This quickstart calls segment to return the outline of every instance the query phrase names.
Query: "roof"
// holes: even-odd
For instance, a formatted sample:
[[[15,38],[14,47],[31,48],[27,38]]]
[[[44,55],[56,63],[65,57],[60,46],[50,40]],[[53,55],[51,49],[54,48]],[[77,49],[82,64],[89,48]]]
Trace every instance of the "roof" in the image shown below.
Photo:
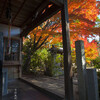
[[[52,53],[64,54],[63,53],[63,48],[58,48],[53,45],[51,46],[53,47],[48,50]]]
[[[12,21],[12,26],[16,26],[21,28],[24,29],[22,33],[25,34],[25,32],[27,33],[37,26],[50,17],[55,13],[52,12],[57,12],[60,8],[60,6],[62,2],[61,1],[63,0],[11,0],[11,5]],[[8,19],[6,17],[6,11],[8,3],[9,0],[0,0],[0,24],[7,24],[8,26]],[[52,3],[52,6],[49,10],[48,5],[51,5]],[[43,14],[44,9],[45,11]]]

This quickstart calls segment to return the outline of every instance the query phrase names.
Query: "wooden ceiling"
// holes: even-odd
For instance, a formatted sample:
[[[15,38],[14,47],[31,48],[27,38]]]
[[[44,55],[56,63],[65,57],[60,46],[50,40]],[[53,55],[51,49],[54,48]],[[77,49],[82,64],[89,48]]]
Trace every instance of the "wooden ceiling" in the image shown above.
[[[12,19],[12,25],[14,26],[21,27],[28,23],[28,19],[30,19],[30,17],[31,17],[38,7],[39,6],[45,1],[43,0],[11,0],[11,5]],[[8,24],[8,19],[6,17],[6,11],[8,3],[8,0],[0,0],[0,23],[4,24]]]
[[[12,26],[16,26],[27,30],[27,26],[28,27],[29,31],[27,31],[28,33],[31,29],[32,30],[33,25],[31,25],[31,28],[29,29],[30,26],[28,25],[32,24],[32,23],[33,20],[34,25],[35,24],[38,22],[38,23],[41,21],[38,19],[40,19],[42,14],[42,19],[45,20],[47,19],[45,18],[46,16],[47,13],[47,15],[48,16],[51,14],[51,16],[54,11],[58,11],[60,3],[61,3],[60,0],[11,0],[11,9],[12,17],[11,22]],[[0,24],[7,24],[8,26],[8,22],[9,22],[7,18],[6,17],[6,13],[8,2],[10,0],[0,0]],[[51,4],[55,7],[52,7],[48,10],[47,7],[50,3]],[[45,12],[46,12],[46,13],[46,14],[43,13],[42,13],[44,9],[47,9]],[[35,21],[34,23],[33,19],[34,20],[35,19],[39,20],[39,21]],[[47,17],[48,19],[50,17]],[[57,2],[58,1],[60,2]]]

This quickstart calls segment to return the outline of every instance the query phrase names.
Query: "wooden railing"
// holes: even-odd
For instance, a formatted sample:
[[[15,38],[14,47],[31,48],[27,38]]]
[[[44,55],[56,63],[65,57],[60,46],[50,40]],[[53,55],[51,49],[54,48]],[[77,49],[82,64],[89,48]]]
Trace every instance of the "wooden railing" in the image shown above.
[[[3,66],[8,66],[17,65],[21,65],[21,62],[19,61],[3,61]]]
[[[4,60],[5,61],[18,61],[19,59],[19,53],[12,53],[9,55],[5,55]]]

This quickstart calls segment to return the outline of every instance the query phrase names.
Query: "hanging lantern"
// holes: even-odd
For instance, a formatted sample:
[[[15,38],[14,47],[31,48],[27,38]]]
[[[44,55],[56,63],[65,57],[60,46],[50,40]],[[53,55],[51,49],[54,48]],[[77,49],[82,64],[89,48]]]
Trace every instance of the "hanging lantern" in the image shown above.
[[[7,50],[7,54],[10,55],[11,51],[11,34],[10,36],[11,32],[11,16],[12,18],[11,13],[11,0],[8,0],[8,5],[6,11],[6,17],[8,20],[8,41]]]

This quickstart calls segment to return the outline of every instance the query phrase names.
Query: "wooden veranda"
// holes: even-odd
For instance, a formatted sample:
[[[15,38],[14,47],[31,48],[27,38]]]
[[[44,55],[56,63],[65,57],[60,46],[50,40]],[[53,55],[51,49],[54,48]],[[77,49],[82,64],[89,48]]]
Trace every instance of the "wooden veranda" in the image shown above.
[[[11,33],[11,37],[13,37],[15,33],[15,37],[18,37],[20,39],[20,43],[22,38],[22,37],[27,35],[29,32],[42,23],[51,17],[59,11],[61,10],[62,24],[62,28],[63,42],[64,60],[64,76],[65,94],[65,100],[73,100],[73,95],[72,78],[71,61],[71,56],[70,39],[69,26],[68,13],[67,0],[11,0],[10,1],[11,1],[11,10],[12,14],[11,23],[12,28]],[[6,33],[7,34],[8,34],[7,32],[8,20],[5,15],[7,6],[9,1],[10,0],[7,0],[0,0],[0,32],[4,33],[3,34],[3,36],[7,37]],[[3,50],[3,42],[1,38],[0,41],[0,73],[2,73],[2,69],[4,66],[4,62],[3,55],[4,57]],[[0,95],[2,98],[2,75],[0,75]],[[21,55],[20,53],[19,65],[21,65]],[[21,42],[20,45],[20,49],[19,49],[21,52]],[[50,7],[48,7],[48,5],[53,5]],[[9,63],[6,64],[10,65],[9,64]],[[21,77],[20,74],[19,77]],[[14,61],[13,64],[15,63]]]

